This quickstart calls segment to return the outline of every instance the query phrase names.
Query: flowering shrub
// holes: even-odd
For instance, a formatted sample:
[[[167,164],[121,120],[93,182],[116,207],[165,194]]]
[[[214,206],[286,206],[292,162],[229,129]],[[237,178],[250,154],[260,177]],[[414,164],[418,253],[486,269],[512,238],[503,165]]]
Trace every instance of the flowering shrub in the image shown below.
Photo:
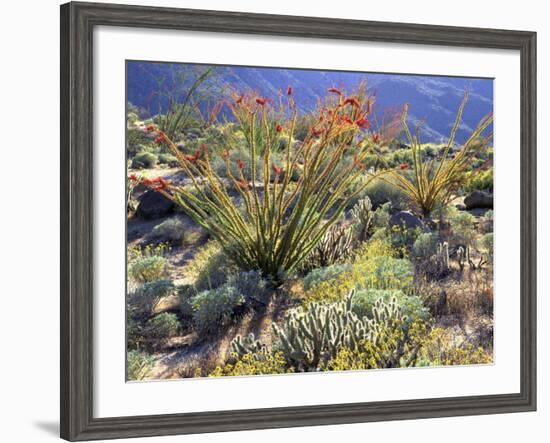
[[[192,154],[183,154],[166,133],[151,125],[146,130],[157,133],[156,142],[167,146],[178,159],[182,169],[194,184],[195,193],[183,187],[173,187],[162,178],[144,182],[174,201],[219,243],[228,256],[244,269],[257,269],[279,283],[286,272],[293,271],[312,250],[327,231],[339,218],[350,200],[356,197],[368,184],[372,176],[359,188],[349,193],[350,186],[364,173],[364,163],[373,139],[365,133],[370,125],[368,118],[371,108],[371,100],[361,88],[356,95],[347,96],[340,90],[330,87],[328,96],[303,141],[297,146],[292,143],[297,119],[297,108],[290,92],[277,107],[271,99],[242,93],[225,103],[233,115],[238,130],[244,134],[249,160],[232,159],[230,142],[221,154],[226,166],[226,177],[222,178],[212,167],[211,153],[206,145],[199,145]],[[275,162],[273,154],[280,151],[280,139],[286,139],[279,161]],[[344,162],[352,146],[354,150],[353,161]],[[297,180],[292,180],[295,169],[300,171]],[[235,193],[239,196],[244,208],[240,208]]]
[[[213,372],[209,374],[209,377],[232,376],[264,375],[290,373],[293,372],[292,368],[289,368],[282,352],[278,352],[273,354],[268,354],[262,359],[258,359],[251,353],[246,354],[232,362],[229,362],[222,366],[218,366]]]

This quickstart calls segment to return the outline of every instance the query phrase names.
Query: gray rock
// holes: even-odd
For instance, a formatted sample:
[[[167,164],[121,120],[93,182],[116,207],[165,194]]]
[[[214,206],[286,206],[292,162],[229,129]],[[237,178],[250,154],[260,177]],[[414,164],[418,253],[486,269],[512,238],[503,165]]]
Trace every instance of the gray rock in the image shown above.
[[[139,204],[136,211],[136,216],[147,219],[155,219],[164,217],[173,213],[175,208],[175,204],[160,193],[153,190],[149,190],[142,195],[139,200]]]
[[[408,229],[414,229],[419,228],[424,229],[424,224],[421,219],[417,217],[409,211],[399,211],[391,216],[389,222],[389,227],[397,226]]]
[[[493,209],[493,195],[479,190],[475,190],[465,197],[464,204],[468,210],[476,208],[482,208]]]

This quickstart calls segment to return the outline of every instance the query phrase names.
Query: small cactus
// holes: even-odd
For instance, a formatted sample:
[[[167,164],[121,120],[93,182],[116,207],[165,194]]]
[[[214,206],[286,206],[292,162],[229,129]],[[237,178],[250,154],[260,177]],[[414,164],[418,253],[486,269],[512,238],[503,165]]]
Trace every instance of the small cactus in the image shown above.
[[[334,225],[329,229],[317,244],[309,258],[308,263],[310,267],[325,267],[344,260],[350,256],[353,239],[353,230],[349,227],[338,225]]]
[[[351,210],[351,216],[353,221],[353,225],[356,232],[357,240],[360,242],[364,242],[368,238],[373,222],[374,214],[372,210],[372,204],[369,198],[365,197],[364,199],[359,200],[355,206]]]
[[[244,337],[237,335],[230,345],[231,354],[232,353],[236,354],[239,359],[246,354],[251,354],[255,360],[264,360],[268,353],[267,348],[261,341],[256,339],[253,333],[250,333],[248,336]]]

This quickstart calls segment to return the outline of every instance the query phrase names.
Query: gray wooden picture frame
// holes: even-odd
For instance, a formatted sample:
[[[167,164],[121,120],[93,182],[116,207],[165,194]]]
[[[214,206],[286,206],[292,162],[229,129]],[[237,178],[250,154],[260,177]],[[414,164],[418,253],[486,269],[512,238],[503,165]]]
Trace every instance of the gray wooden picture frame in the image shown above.
[[[536,33],[531,32],[318,18],[87,3],[69,3],[61,6],[61,276],[61,412],[61,437],[71,441],[304,426],[529,411],[536,410]],[[93,28],[100,25],[111,26],[223,32],[318,38],[519,50],[521,61],[521,207],[516,209],[521,213],[521,388],[520,393],[461,397],[226,411],[140,416],[97,418],[93,416],[93,214],[93,105],[92,100]]]

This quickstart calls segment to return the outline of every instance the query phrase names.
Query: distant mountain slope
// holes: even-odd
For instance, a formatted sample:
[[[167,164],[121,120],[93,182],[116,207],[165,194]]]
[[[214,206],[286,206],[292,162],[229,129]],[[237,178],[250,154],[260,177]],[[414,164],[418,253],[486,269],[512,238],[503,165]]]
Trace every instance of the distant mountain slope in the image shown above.
[[[235,89],[252,89],[260,95],[275,98],[279,90],[286,91],[287,85],[292,85],[295,99],[301,111],[306,112],[314,108],[318,99],[326,94],[327,87],[336,86],[351,90],[360,82],[366,80],[370,90],[376,97],[375,111],[380,115],[387,109],[400,109],[405,102],[410,104],[409,118],[412,124],[423,120],[421,136],[422,141],[440,142],[448,137],[460,102],[466,89],[470,90],[470,98],[465,110],[462,123],[457,133],[457,140],[462,142],[482,117],[493,109],[493,80],[483,79],[413,75],[345,72],[234,66],[232,67],[217,67],[215,79],[210,82],[208,86],[218,92],[227,87]],[[128,101],[137,106],[148,109],[153,113],[158,112],[159,106],[155,93],[159,86],[156,79],[167,78],[162,87],[170,87],[171,75],[185,65],[162,63],[128,62],[127,71],[127,85]]]

